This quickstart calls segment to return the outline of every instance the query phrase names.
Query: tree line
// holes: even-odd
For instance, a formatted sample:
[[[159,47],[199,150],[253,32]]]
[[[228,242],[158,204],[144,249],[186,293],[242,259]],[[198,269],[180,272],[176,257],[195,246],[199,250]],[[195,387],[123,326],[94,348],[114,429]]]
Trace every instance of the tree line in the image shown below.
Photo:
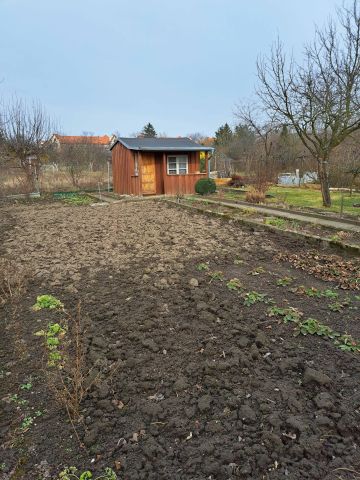
[[[283,165],[304,168],[316,168],[324,206],[331,207],[330,181],[347,174],[354,181],[360,174],[359,158],[360,102],[360,16],[358,0],[353,0],[349,8],[344,5],[337,9],[336,21],[330,19],[324,28],[317,28],[312,42],[304,46],[304,56],[299,62],[287,54],[283,44],[279,39],[273,45],[269,55],[261,56],[257,62],[257,83],[254,103],[237,105],[235,114],[240,123],[232,130],[227,123],[222,125],[215,134],[215,143],[219,160],[225,162],[227,155],[248,165],[259,179],[259,186],[269,180]]]

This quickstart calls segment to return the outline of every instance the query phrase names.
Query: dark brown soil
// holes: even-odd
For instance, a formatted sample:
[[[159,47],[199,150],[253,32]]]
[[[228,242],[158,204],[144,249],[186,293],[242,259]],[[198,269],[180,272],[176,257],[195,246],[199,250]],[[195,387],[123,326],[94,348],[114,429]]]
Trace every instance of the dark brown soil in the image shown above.
[[[281,234],[254,232],[220,220],[186,212],[164,204],[150,201],[99,206],[65,206],[61,203],[0,206],[2,255],[30,271],[26,292],[0,309],[0,475],[1,479],[55,479],[65,465],[100,473],[107,466],[115,468],[120,479],[212,479],[216,480],[247,479],[355,479],[359,477],[360,354],[344,352],[322,337],[294,335],[294,327],[267,315],[268,304],[258,302],[251,306],[244,306],[242,294],[251,291],[267,294],[279,306],[292,306],[334,328],[360,338],[359,311],[355,290],[338,290],[340,300],[349,297],[351,303],[340,312],[330,311],[330,298],[312,298],[277,285],[278,278],[293,277],[291,287],[302,285],[321,289],[337,289],[338,283],[327,282],[276,258],[282,253],[307,258],[307,246],[299,241],[282,240]],[[63,313],[54,311],[34,312],[31,308],[37,296],[44,293],[57,296],[71,312],[81,299],[86,330],[84,338],[89,366],[101,361],[108,369],[115,362],[120,363],[117,372],[93,387],[82,405],[82,421],[76,427],[84,448],[80,447],[65,412],[57,404],[46,384],[41,340],[33,334],[51,321],[61,321]],[[242,293],[228,290],[226,282],[237,277],[245,287]],[[21,422],[29,415],[36,418],[27,431],[20,431]],[[208,272],[223,272],[224,281],[212,279]],[[209,270],[197,270],[199,263],[207,263]],[[359,259],[352,258],[351,267],[359,267]],[[20,387],[30,380],[29,390]]]

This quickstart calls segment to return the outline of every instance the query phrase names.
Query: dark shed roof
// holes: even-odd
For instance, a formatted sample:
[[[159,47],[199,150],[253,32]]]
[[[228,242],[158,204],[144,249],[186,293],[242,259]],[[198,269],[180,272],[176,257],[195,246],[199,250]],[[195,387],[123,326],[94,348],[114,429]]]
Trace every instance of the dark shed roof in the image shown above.
[[[111,150],[118,141],[127,148],[131,150],[144,151],[210,151],[214,150],[210,147],[203,146],[186,137],[176,138],[132,138],[118,137],[114,144],[112,145]]]

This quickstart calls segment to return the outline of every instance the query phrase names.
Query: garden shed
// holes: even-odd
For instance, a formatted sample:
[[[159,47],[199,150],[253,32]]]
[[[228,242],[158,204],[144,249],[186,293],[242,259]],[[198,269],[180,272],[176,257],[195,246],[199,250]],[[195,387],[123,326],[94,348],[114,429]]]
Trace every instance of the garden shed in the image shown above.
[[[113,188],[115,193],[131,195],[158,195],[165,194],[170,195],[194,193],[197,180],[207,177],[208,165],[208,155],[213,149],[198,144],[189,138],[148,138],[144,137],[136,138],[128,138],[118,137],[111,148],[112,153]],[[201,151],[204,160],[201,166]]]

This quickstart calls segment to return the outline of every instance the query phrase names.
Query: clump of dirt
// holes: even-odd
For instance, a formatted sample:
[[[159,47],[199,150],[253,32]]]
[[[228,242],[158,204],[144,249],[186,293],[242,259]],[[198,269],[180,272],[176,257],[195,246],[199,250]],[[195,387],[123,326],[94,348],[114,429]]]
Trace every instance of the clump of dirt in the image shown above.
[[[4,335],[0,337],[2,478],[55,478],[65,465],[101,474],[107,465],[117,471],[119,479],[337,479],[359,469],[359,355],[342,351],[319,336],[294,336],[294,325],[268,315],[269,306],[290,307],[359,339],[358,304],[353,291],[339,291],[335,282],[326,281],[273,256],[297,254],[304,245],[153,202],[113,204],[103,207],[57,205],[16,207],[12,212],[17,225],[7,226],[4,245],[7,254],[32,268],[35,275],[16,305],[7,304],[0,313]],[[49,323],[61,320],[61,311],[33,311],[31,307],[40,293],[55,294],[69,311],[81,300],[86,332],[83,338],[89,368],[101,363],[105,373],[101,381],[92,386],[81,407],[81,422],[75,426],[84,446],[79,445],[64,410],[54,402],[42,371],[46,368],[36,332]],[[338,311],[328,309],[329,297],[308,296],[292,287],[302,285],[320,292],[330,289],[340,302],[349,295],[349,301]],[[119,366],[114,375],[106,376],[106,369],[116,362]],[[246,306],[245,293],[258,299]],[[26,430],[23,423],[29,415],[34,420]]]

